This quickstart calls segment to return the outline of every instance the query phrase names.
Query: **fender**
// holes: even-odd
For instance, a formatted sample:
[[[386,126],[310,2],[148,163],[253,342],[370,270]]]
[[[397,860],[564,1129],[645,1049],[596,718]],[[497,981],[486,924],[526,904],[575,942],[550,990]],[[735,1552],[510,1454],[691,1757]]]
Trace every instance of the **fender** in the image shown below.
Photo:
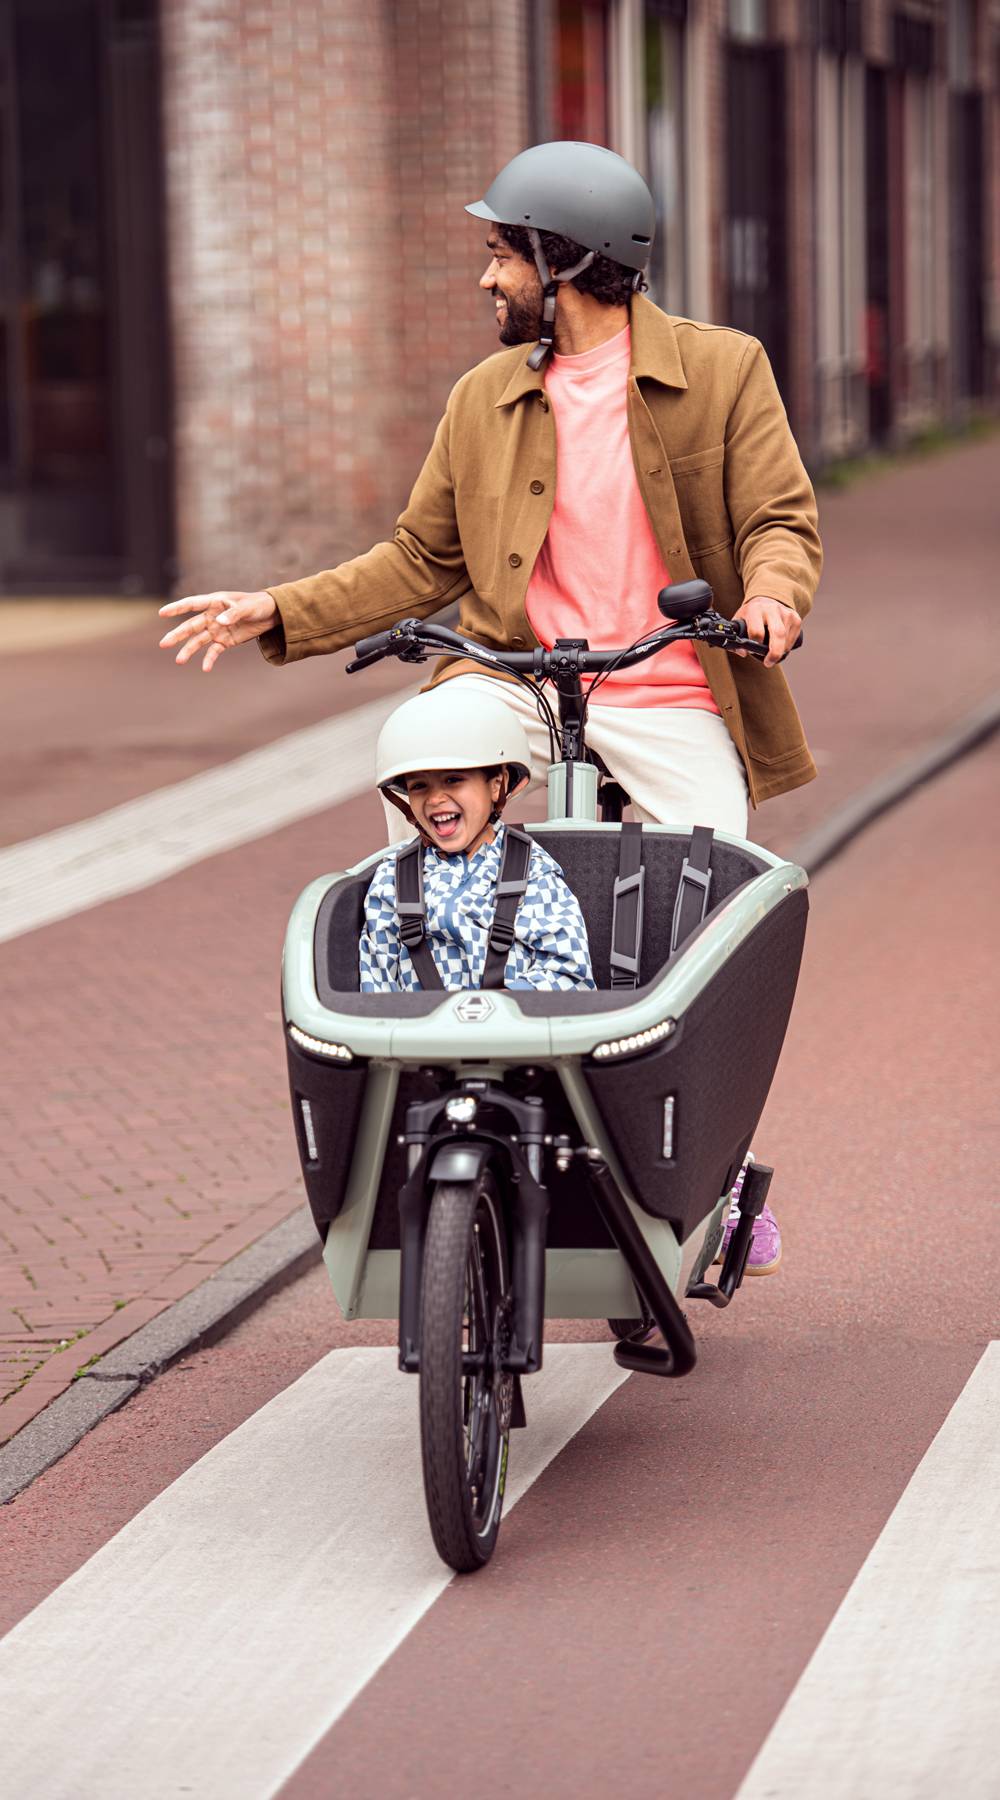
[[[440,1145],[432,1156],[428,1171],[428,1179],[432,1181],[450,1181],[463,1182],[477,1179],[489,1161],[494,1148],[491,1144],[483,1142],[471,1142],[466,1140]]]

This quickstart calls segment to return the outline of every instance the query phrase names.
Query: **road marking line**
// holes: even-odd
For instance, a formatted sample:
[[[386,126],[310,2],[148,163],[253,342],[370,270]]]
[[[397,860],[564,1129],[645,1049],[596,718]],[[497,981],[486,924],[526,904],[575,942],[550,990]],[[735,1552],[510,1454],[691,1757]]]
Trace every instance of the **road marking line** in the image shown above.
[[[433,1551],[423,1507],[415,1380],[398,1374],[394,1349],[336,1349],[174,1482],[0,1643],[0,1754],[5,1792],[45,1800],[100,1794],[102,1800],[166,1800],[186,1791],[224,1800],[263,1800],[274,1795],[452,1579]],[[624,1379],[607,1344],[546,1347],[544,1372],[525,1384],[529,1429],[513,1435],[507,1507],[513,1505]]]
[[[416,689],[407,688],[302,730],[180,782],[139,797],[93,817],[0,850],[0,942],[154,884],[199,861],[254,840],[295,821],[374,789],[374,739],[385,717]]]
[[[738,1792],[737,1800],[923,1800],[950,1793],[968,1800],[997,1800],[996,1737],[1000,1683],[1000,1341],[989,1346],[924,1457],[797,1684]]]

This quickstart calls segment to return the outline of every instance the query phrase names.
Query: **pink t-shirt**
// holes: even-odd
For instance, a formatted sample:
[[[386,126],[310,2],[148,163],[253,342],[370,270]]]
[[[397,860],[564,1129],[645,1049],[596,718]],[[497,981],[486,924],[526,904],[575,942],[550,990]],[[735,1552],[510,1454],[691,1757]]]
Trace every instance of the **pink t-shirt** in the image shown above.
[[[657,594],[671,579],[654,537],[635,474],[627,420],[627,384],[630,361],[630,328],[594,349],[575,356],[551,355],[544,384],[553,412],[557,437],[557,488],[550,525],[527,587],[526,611],[539,641],[550,649],[557,637],[584,637],[596,649],[626,646],[665,622],[657,607]],[[719,712],[693,645],[683,642],[630,670],[613,673],[597,690],[593,704],[681,706]]]

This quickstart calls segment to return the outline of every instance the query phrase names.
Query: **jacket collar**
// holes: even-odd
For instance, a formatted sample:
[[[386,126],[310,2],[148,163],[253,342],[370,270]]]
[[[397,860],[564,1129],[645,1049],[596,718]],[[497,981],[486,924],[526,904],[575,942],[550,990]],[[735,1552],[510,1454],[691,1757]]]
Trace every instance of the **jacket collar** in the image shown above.
[[[630,315],[631,333],[631,375],[634,380],[648,379],[676,389],[686,389],[688,385],[685,375],[673,319],[643,296],[637,294],[632,298]],[[501,407],[514,403],[528,393],[542,391],[544,384],[544,367],[536,371],[528,367],[527,353],[518,363],[496,406]]]
[[[464,852],[449,853],[438,849],[431,843],[426,844],[426,848],[432,858],[439,864],[453,871],[461,867],[466,875],[489,867],[492,858],[498,858],[502,847],[504,828],[502,820],[495,823],[493,839],[480,845],[477,851],[470,857]]]

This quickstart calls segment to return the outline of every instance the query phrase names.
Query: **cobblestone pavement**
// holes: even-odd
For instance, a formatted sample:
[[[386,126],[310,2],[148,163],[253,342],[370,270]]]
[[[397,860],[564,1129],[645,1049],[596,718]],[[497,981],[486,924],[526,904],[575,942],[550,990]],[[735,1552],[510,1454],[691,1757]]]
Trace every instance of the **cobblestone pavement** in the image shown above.
[[[295,1209],[300,1200],[279,1027],[279,961],[285,921],[296,895],[314,874],[352,860],[380,842],[381,809],[366,798],[320,814],[133,894],[0,946],[3,1165],[0,1198],[0,1441],[12,1435],[90,1363]],[[819,604],[790,673],[821,767],[821,779],[762,810],[750,828],[761,841],[783,850],[845,800],[963,717],[996,685],[998,627],[992,598],[1000,540],[995,495],[1000,489],[1000,442],[995,440],[874,477],[858,488],[820,499],[828,564]],[[214,764],[400,682],[399,670],[347,685],[334,658],[275,673],[250,651],[226,660],[209,682],[192,670],[178,671],[155,649],[156,629],[142,628],[0,660],[0,707],[9,729],[9,783],[0,810],[0,844],[34,836]]]

